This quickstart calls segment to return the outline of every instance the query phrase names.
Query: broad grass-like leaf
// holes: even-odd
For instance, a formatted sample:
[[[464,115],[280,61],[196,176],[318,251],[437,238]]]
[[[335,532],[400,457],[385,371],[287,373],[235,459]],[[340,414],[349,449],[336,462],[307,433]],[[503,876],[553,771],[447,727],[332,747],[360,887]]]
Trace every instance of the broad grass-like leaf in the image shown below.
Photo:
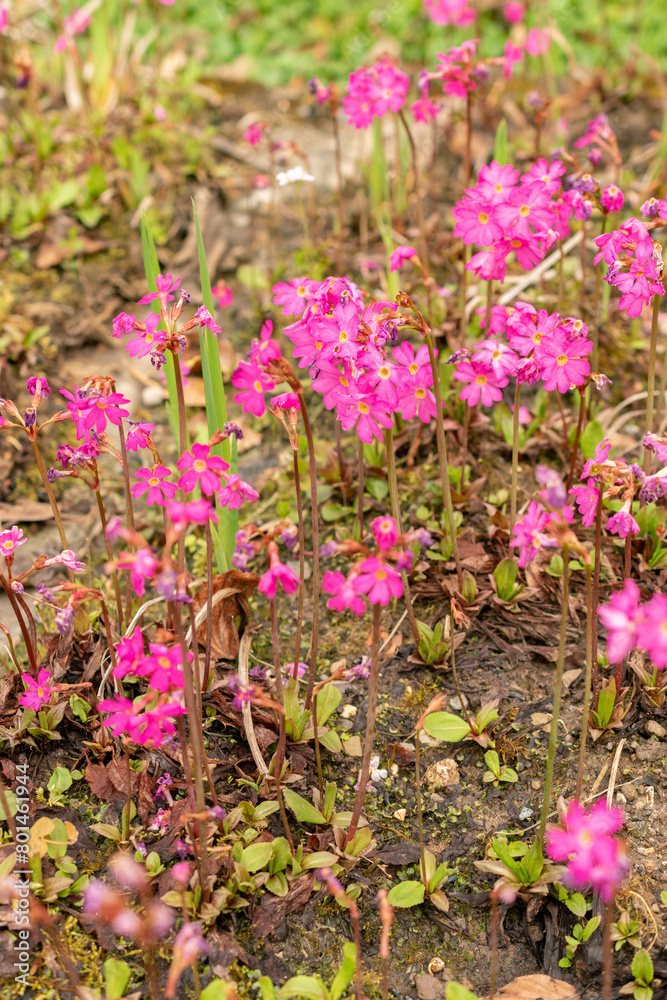
[[[151,292],[157,292],[156,276],[160,273],[154,239],[145,214],[142,214],[141,223],[141,237],[144,266],[147,285]],[[164,368],[168,395],[168,402],[166,406],[169,423],[175,441],[179,441],[178,414],[178,409],[173,355],[167,350]]]

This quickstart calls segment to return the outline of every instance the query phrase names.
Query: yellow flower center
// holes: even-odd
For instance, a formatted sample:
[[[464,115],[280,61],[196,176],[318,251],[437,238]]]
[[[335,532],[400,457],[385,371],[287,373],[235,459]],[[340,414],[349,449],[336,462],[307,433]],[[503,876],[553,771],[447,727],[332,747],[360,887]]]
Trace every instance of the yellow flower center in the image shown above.
[[[374,575],[377,580],[383,580],[387,578],[387,573],[386,571],[382,569],[377,569],[379,570],[376,570]]]
[[[497,350],[492,353],[492,358],[495,360],[501,357],[501,350]]]
[[[303,297],[305,295],[306,291],[306,290],[305,286],[299,286],[297,290],[298,295]]]
[[[488,214],[484,212],[480,212],[478,216],[478,220],[481,224],[485,224],[489,222],[489,218]]]
[[[203,472],[206,468],[206,462],[201,459],[195,461],[193,465],[193,469],[198,472]]]
[[[167,668],[171,665],[169,659],[165,656],[158,658],[158,662],[160,666]]]
[[[528,205],[522,205],[519,210],[519,212],[520,216],[524,217],[524,218],[528,216],[530,212],[530,206]]]
[[[349,387],[349,383],[348,381],[345,377],[341,376],[340,379],[340,384],[345,387]]]
[[[253,388],[258,392],[262,392],[262,385],[260,381],[256,380],[253,385]]]
[[[44,689],[40,686],[38,686],[37,691],[37,693],[40,698],[44,698],[45,696]]]
[[[536,344],[540,344],[541,342],[542,336],[541,332],[536,332],[533,336],[532,341]]]
[[[348,335],[347,331],[343,330],[341,330],[339,336],[339,342],[343,343],[347,341],[348,339]]]
[[[390,378],[391,372],[389,366],[383,366],[378,370],[378,374],[381,379],[386,380]]]
[[[515,248],[517,248],[521,246],[523,241],[519,240],[512,240],[511,242],[511,246]]]
[[[152,343],[154,336],[152,333],[147,333],[145,339],[148,344]]]
[[[415,394],[418,399],[422,399],[425,398],[426,394],[426,390],[423,388],[418,388],[415,393]]]
[[[322,342],[316,341],[315,343],[315,347],[319,350],[321,350],[323,345]]]
[[[369,408],[367,404],[361,401],[358,405],[358,409],[360,413],[364,414],[368,414],[369,412]]]
[[[148,481],[149,485],[152,487],[158,486],[160,482],[159,478],[155,477],[151,477]]]
[[[480,385],[484,385],[487,381],[487,377],[483,375],[481,375],[476,378],[476,383]]]
[[[568,361],[568,357],[566,354],[562,354],[558,356],[557,360],[557,364],[560,366],[564,366]]]
[[[108,404],[107,404],[105,400],[98,398],[97,401],[97,406],[100,408],[106,408]]]
[[[8,540],[3,542],[3,549],[10,550],[13,548],[14,544],[13,540]]]
[[[416,374],[419,368],[419,366],[415,363],[414,363],[409,366],[409,371],[412,375]]]
[[[498,183],[497,185],[496,183],[495,189],[497,193],[502,193],[503,189],[503,188],[502,184]]]

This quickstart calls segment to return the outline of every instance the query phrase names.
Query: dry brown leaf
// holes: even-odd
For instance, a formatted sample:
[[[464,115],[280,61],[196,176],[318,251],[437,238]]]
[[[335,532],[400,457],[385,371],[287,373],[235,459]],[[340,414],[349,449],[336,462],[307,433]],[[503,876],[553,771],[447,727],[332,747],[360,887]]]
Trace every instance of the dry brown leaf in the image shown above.
[[[278,928],[278,926],[287,915],[301,909],[307,903],[313,888],[314,874],[310,873],[295,879],[284,897],[264,896],[260,905],[255,912],[252,924],[252,935],[257,938],[265,938]]]
[[[247,601],[258,585],[258,576],[233,570],[226,573],[215,575],[212,580],[213,596],[222,591],[228,592],[213,606],[211,620],[211,632],[212,636],[211,649],[214,657],[229,660],[235,660],[239,651],[239,634],[234,618],[241,615],[243,627],[247,620],[249,609]],[[207,602],[208,588],[206,583],[193,597],[193,606],[196,614],[203,609]],[[200,645],[205,647],[206,639],[206,620],[197,629],[197,638]]]
[[[555,979],[543,974],[536,974],[519,977],[496,992],[496,996],[505,1000],[574,1000],[581,995],[574,985]]]

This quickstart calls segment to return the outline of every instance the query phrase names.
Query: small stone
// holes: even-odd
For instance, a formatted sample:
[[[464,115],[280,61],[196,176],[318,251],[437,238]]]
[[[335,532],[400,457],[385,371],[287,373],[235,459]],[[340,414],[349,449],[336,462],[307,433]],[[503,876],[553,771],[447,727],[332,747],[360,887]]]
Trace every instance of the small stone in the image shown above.
[[[667,737],[667,730],[655,720],[648,720],[643,728],[645,732],[650,735],[654,735],[660,739]]]
[[[627,804],[627,800],[625,796],[621,791],[617,791],[615,796],[616,802],[619,806],[623,806]]]
[[[441,741],[436,738],[431,736],[422,728],[419,733],[419,739],[420,745],[430,747],[434,747],[439,745]]]
[[[541,783],[539,780],[535,779],[531,781],[531,788],[534,790],[539,790],[541,787]]]
[[[524,821],[532,816],[534,812],[533,809],[528,806],[525,806],[521,808],[519,815],[519,820]]]
[[[637,751],[637,758],[642,761],[647,762],[656,762],[660,761],[667,756],[667,746],[655,740],[652,739],[643,745],[638,746]]]
[[[404,821],[408,811],[404,808],[400,808],[393,813],[394,818],[400,821]]]
[[[458,765],[455,760],[448,758],[444,758],[431,765],[424,774],[424,782],[432,793],[440,788],[460,783],[460,777]]]
[[[357,707],[351,704],[346,704],[340,709],[340,714],[343,719],[348,719],[352,718],[357,715],[358,710]]]
[[[457,695],[454,696],[449,699],[449,706],[455,711],[461,711],[463,706],[468,707],[469,703],[467,697],[462,693],[461,698],[463,703],[462,707],[461,701]]]
[[[395,762],[390,765],[390,771],[393,776],[397,776],[399,770],[398,766]]]
[[[426,973],[416,977],[415,984],[419,1000],[442,1000],[445,994],[445,984],[431,975]]]
[[[442,959],[438,957],[434,957],[429,963],[427,968],[428,974],[435,975],[442,972],[445,967],[445,963]]]

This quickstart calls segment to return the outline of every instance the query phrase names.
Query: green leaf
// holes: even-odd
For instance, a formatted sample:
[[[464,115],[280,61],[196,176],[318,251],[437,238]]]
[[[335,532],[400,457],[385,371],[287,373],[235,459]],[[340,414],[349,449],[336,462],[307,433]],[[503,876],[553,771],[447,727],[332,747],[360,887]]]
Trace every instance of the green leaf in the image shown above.
[[[488,767],[495,777],[499,777],[500,773],[500,761],[497,752],[493,750],[489,750],[484,754],[484,759]]]
[[[287,805],[293,812],[299,822],[305,822],[315,824],[327,824],[327,819],[311,803],[290,788],[285,788],[283,794]]]
[[[520,863],[515,861],[511,854],[505,841],[499,838],[495,838],[492,842],[492,846],[495,853],[502,863],[514,874],[516,878],[523,882],[521,875]]]
[[[126,989],[131,977],[131,967],[124,961],[111,957],[104,962],[105,986],[106,1000],[119,1000],[124,996]]]
[[[309,976],[299,975],[291,978],[279,989],[277,994],[278,1000],[288,1000],[293,997],[302,997],[308,1000],[329,1000],[328,994],[324,985],[319,978]]]
[[[633,960],[631,969],[634,977],[639,983],[646,986],[650,986],[654,976],[654,970],[652,961],[648,952],[640,948],[635,954]]]
[[[70,707],[74,715],[85,723],[91,710],[91,705],[78,695],[76,694],[72,694],[69,699]]]
[[[366,481],[365,487],[367,492],[376,500],[381,502],[388,496],[389,490],[389,486],[386,480],[374,477],[369,477]]]
[[[351,514],[353,508],[343,506],[336,502],[327,502],[321,506],[320,511],[322,518],[325,523],[335,523],[336,521],[343,520]]]
[[[461,985],[452,981],[448,981],[446,988],[446,1000],[479,1000],[479,997]]]
[[[325,789],[323,812],[325,816],[329,819],[333,813],[337,794],[337,786],[335,782],[328,782]],[[318,706],[319,704],[319,697],[318,699]]]
[[[490,725],[498,719],[498,712],[496,708],[496,702],[483,704],[475,718],[475,726],[478,733],[483,732]]]
[[[582,432],[580,440],[581,449],[585,459],[593,459],[596,447],[604,439],[604,431],[601,423],[597,420],[593,420],[588,423]]]
[[[320,852],[315,852],[307,856],[302,862],[302,869],[307,870],[317,868],[330,867],[338,862],[338,855],[331,852],[322,851]]]
[[[505,558],[496,566],[493,573],[496,583],[500,599],[509,602],[513,600],[520,594],[523,589],[522,585],[514,586],[518,572],[518,565],[515,559]]]
[[[262,842],[258,843],[253,843],[242,851],[240,862],[250,873],[257,872],[266,866],[273,853],[273,844],[270,842]]]
[[[393,906],[401,908],[406,908],[418,905],[424,902],[425,888],[421,882],[409,880],[398,884],[391,889],[388,894],[388,901]]]
[[[317,719],[318,727],[323,726],[338,707],[342,699],[341,691],[333,684],[326,684],[320,691],[317,696]]]
[[[121,833],[119,829],[108,824],[104,823],[98,823],[90,825],[89,829],[98,834],[98,835],[115,842],[119,842],[121,838]]]
[[[510,767],[504,766],[501,771],[499,777],[500,781],[510,782],[514,782],[518,781],[518,775],[516,771]]]
[[[633,992],[634,1000],[652,1000],[653,994],[653,989],[649,986],[637,986]]]
[[[355,944],[351,942],[347,942],[344,946],[343,953],[344,956],[332,983],[330,991],[331,1000],[339,1000],[340,996],[345,992],[355,973],[356,965],[356,948]]]
[[[269,288],[269,282],[265,273],[262,269],[255,265],[246,264],[238,267],[236,274],[236,278],[238,282],[248,288],[262,290]]]
[[[577,917],[584,917],[586,913],[587,909],[586,901],[583,895],[579,893],[573,893],[565,902],[566,907]]]
[[[216,430],[223,428],[228,419],[218,344],[215,335],[201,326],[200,331],[200,348],[205,397],[208,432],[211,437]],[[219,524],[217,530],[221,545],[216,551],[219,572],[229,570],[235,545],[235,536],[238,524],[238,513],[226,507],[218,507]],[[194,217],[203,304],[213,317],[215,312],[205,251],[195,204],[193,199],[192,204]],[[235,449],[227,439],[212,449],[213,454],[223,458],[230,466],[231,473],[236,474]]]
[[[9,811],[12,816],[16,815],[18,810],[17,797],[15,793],[7,790],[5,792],[5,797]],[[0,822],[7,820],[3,804],[0,802]]]
[[[151,292],[157,292],[156,277],[160,272],[154,239],[144,212],[142,213],[141,226],[141,235],[144,266],[147,285]],[[170,426],[174,440],[179,441],[177,398],[173,355],[168,350],[165,354],[166,361],[164,367],[169,402],[166,408]],[[159,323],[158,329],[163,324]]]
[[[271,980],[268,976],[264,976],[259,979],[259,984],[262,1000],[276,1000],[276,990]]]
[[[47,787],[50,792],[62,793],[71,787],[73,780],[71,775],[68,769],[57,766],[47,783]]]
[[[507,122],[505,118],[502,118],[497,127],[494,142],[493,159],[497,161],[501,166],[509,163],[507,148]]]
[[[236,995],[235,991],[235,987],[233,983],[218,978],[213,980],[202,990],[200,1000],[231,1000]],[[265,992],[265,987],[260,979],[260,985],[264,1000],[274,1000],[275,992]],[[263,977],[266,981],[269,977]]]
[[[337,734],[332,730],[330,730],[325,733],[319,735],[319,741],[321,745],[331,752],[337,753],[342,751],[342,745],[340,739]]]
[[[267,800],[260,803],[254,808],[253,821],[257,821],[265,819],[279,810],[279,805],[277,801],[273,800]]]
[[[469,725],[462,719],[450,713],[444,712],[436,712],[428,715],[424,723],[424,728],[427,733],[434,738],[447,742],[455,743],[461,741],[470,731]]]
[[[598,728],[604,729],[609,723],[611,719],[616,699],[616,694],[614,686],[610,687],[601,688],[599,692],[598,703],[598,709],[596,715],[596,720],[598,724]]]
[[[580,938],[582,942],[587,941],[597,929],[601,921],[601,916],[597,916],[590,919],[587,923]]]
[[[284,871],[278,871],[269,878],[265,884],[266,889],[279,897],[283,897],[287,894],[289,887]]]
[[[542,847],[540,838],[538,837],[528,851],[523,859],[520,863],[520,868],[526,876],[522,881],[528,885],[538,880],[544,868],[544,861]]]

